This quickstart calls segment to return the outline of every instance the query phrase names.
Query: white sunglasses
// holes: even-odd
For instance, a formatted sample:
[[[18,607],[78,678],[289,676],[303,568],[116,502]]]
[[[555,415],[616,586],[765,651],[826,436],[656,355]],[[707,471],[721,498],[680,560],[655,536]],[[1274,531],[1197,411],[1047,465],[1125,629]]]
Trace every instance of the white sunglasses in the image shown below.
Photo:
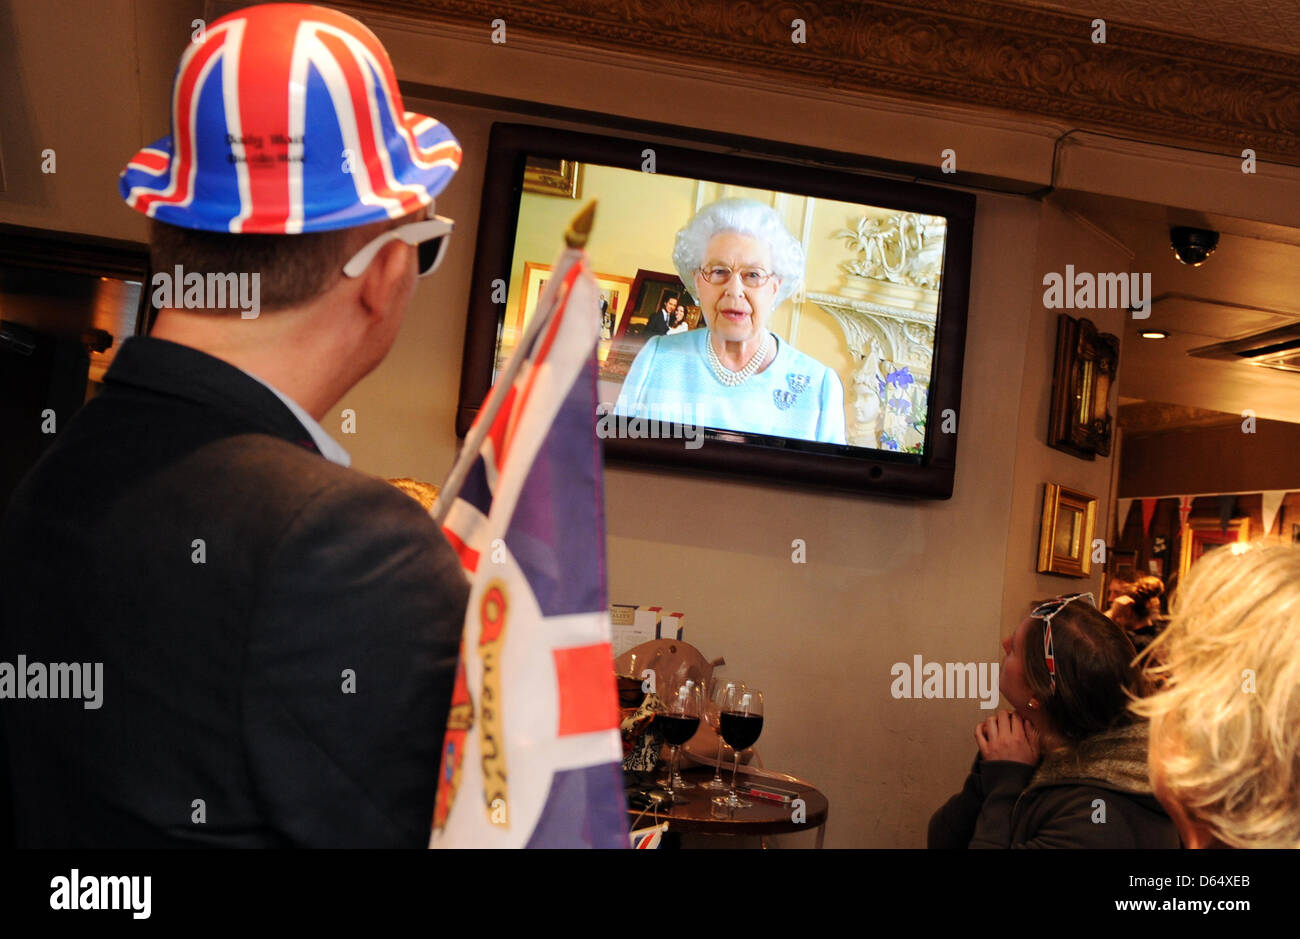
[[[433,273],[441,263],[445,255],[450,233],[454,228],[453,220],[439,216],[430,219],[398,226],[376,237],[359,250],[343,267],[343,272],[346,276],[355,278],[363,273],[383,246],[390,241],[396,239],[417,247],[419,276],[423,277]]]

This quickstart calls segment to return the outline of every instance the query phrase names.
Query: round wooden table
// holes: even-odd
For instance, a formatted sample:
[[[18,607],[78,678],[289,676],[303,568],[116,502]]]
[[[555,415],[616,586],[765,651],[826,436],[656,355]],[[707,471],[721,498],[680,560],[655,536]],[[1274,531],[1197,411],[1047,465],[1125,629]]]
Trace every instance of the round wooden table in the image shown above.
[[[712,799],[727,792],[701,788],[700,784],[709,781],[713,775],[713,767],[690,767],[680,771],[684,779],[695,784],[694,788],[678,791],[683,803],[670,806],[665,804],[658,809],[657,822],[669,822],[669,832],[760,836],[804,832],[817,829],[816,848],[822,848],[829,806],[827,798],[816,788],[784,774],[758,776],[739,770],[736,778],[737,790],[742,798],[752,803],[752,807],[737,809],[729,815],[718,815]],[[796,791],[803,804],[769,801],[745,794],[746,781]],[[648,825],[656,816],[655,810],[629,809],[629,819],[639,819],[638,826]],[[722,774],[723,782],[731,782],[730,770],[726,768]]]

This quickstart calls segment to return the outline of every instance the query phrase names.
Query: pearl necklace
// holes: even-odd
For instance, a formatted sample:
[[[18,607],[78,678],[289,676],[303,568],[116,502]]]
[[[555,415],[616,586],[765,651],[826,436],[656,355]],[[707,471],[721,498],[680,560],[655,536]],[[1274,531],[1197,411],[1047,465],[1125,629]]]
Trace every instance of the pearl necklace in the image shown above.
[[[710,331],[705,337],[708,363],[715,376],[724,386],[734,387],[743,383],[755,374],[766,360],[771,333],[766,331],[759,348],[746,364],[739,371],[733,371],[725,367],[720,360],[712,344]]]

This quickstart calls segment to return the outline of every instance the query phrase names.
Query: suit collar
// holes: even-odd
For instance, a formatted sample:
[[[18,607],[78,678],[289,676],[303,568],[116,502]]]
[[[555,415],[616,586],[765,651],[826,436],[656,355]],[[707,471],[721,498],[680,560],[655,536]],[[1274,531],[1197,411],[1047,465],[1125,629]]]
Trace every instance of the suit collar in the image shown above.
[[[105,384],[131,386],[185,400],[239,417],[261,431],[320,453],[309,432],[269,387],[231,364],[194,348],[169,341],[146,336],[129,338],[123,344],[104,377]]]

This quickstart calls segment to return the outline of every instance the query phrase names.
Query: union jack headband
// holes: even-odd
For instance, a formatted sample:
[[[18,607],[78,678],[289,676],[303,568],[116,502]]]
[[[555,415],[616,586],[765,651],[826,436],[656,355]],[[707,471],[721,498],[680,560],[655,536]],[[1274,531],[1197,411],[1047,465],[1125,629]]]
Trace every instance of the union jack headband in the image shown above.
[[[454,136],[434,118],[405,111],[389,56],[375,35],[352,16],[308,4],[269,4],[236,11],[212,23],[183,53],[173,83],[170,135],[139,151],[120,175],[119,190],[131,209],[179,227],[221,232],[287,234],[342,229],[407,216],[430,204],[458,169],[463,154]]]
[[[1041,604],[1031,612],[1030,617],[1042,619],[1044,623],[1044,657],[1050,680],[1050,686],[1053,693],[1056,688],[1056,668],[1050,620],[1070,603],[1078,599],[1085,599],[1096,608],[1095,596],[1090,592],[1059,597]]]

